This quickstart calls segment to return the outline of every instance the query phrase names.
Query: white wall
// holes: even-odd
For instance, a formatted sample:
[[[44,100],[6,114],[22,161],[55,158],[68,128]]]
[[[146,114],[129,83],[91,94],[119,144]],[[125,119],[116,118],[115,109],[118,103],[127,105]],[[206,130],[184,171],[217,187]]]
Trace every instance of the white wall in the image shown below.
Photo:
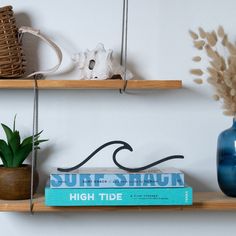
[[[182,79],[185,86],[182,90],[138,92],[120,95],[118,91],[41,91],[39,111],[40,129],[44,129],[43,137],[51,140],[41,148],[39,164],[41,174],[41,190],[48,174],[56,166],[72,166],[80,161],[96,148],[107,141],[119,139],[129,142],[134,149],[133,153],[126,152],[120,153],[120,161],[127,166],[140,166],[151,162],[170,154],[185,154],[185,160],[170,162],[164,165],[175,166],[185,171],[188,181],[195,191],[217,191],[215,156],[217,135],[231,125],[231,119],[222,115],[220,105],[211,100],[212,90],[206,85],[199,87],[194,84],[188,72],[193,65],[191,58],[197,53],[192,47],[190,38],[187,32],[189,28],[196,29],[199,25],[208,30],[215,28],[220,24],[231,34],[232,39],[236,39],[236,29],[234,25],[236,18],[236,2],[232,0],[173,0],[130,0],[129,33],[129,65],[136,75],[144,79]],[[54,235],[63,235],[67,232],[71,235],[143,235],[147,233],[167,235],[219,235],[233,233],[236,228],[234,222],[235,213],[216,213],[117,213],[35,214],[33,217],[27,214],[0,214],[1,234],[6,235]],[[62,67],[56,76],[51,76],[46,79],[76,79],[76,73],[70,61],[70,56],[76,52],[95,47],[98,42],[103,42],[107,48],[112,48],[118,56],[120,48],[122,0],[72,0],[68,1],[44,0],[37,1],[1,0],[1,5],[13,5],[19,25],[27,24],[39,29],[53,39],[63,50],[64,58]],[[30,134],[32,125],[32,91],[12,91],[0,91],[0,122],[11,124],[14,114],[18,113],[17,124],[19,129],[26,135]],[[31,56],[28,69],[46,68],[53,65],[55,58],[49,49],[37,41],[31,41],[26,37],[24,45],[28,56]],[[112,149],[107,148],[86,166],[113,166],[111,159]]]

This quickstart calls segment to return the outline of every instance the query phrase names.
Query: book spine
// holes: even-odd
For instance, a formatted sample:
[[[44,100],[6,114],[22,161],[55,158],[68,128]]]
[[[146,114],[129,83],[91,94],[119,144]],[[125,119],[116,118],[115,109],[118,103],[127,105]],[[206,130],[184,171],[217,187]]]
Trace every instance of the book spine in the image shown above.
[[[50,187],[53,188],[148,188],[153,187],[158,188],[169,187],[167,188],[174,187],[184,187],[184,173],[151,173],[115,174],[102,174],[50,174]]]
[[[141,189],[129,189],[125,188],[119,189],[114,188],[112,189],[54,189],[47,187],[45,190],[45,204],[48,206],[112,206],[153,205],[192,205],[192,187],[176,188],[163,188],[155,189],[157,188]]]

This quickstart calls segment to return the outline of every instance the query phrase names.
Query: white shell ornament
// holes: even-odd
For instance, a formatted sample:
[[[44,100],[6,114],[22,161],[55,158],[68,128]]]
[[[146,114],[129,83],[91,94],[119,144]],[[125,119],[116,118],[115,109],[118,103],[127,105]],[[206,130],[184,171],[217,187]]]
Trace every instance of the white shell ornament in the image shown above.
[[[125,71],[124,67],[120,65],[118,61],[115,60],[112,56],[113,52],[111,49],[107,50],[105,50],[104,45],[100,43],[97,46],[94,50],[88,50],[84,52],[78,53],[73,56],[72,59],[76,64],[79,70],[79,79],[82,80],[105,80],[110,78],[114,75],[118,75],[119,74],[124,80],[124,71]],[[128,80],[133,78],[133,74],[129,71],[127,69],[126,74],[126,79]]]

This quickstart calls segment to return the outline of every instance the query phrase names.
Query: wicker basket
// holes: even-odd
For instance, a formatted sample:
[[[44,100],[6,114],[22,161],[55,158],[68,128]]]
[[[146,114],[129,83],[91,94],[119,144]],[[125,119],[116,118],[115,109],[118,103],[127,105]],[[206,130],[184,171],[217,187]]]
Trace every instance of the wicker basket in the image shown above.
[[[23,51],[18,38],[18,28],[16,27],[14,15],[13,11],[11,6],[8,6],[0,8],[0,78],[17,78],[23,76],[23,75],[25,71],[25,59],[23,55]]]

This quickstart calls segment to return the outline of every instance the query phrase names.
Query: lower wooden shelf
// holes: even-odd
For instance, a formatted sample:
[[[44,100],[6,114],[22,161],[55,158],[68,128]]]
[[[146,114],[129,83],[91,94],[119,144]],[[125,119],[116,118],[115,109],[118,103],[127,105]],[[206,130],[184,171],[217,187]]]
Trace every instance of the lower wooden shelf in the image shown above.
[[[170,211],[236,211],[236,198],[232,198],[226,197],[223,193],[213,192],[198,192],[194,194],[194,202],[192,206],[121,206],[112,206],[82,207],[49,207],[45,206],[44,201],[44,196],[36,196],[34,201],[33,212],[98,212],[102,211],[113,212],[125,211],[130,212],[141,212]],[[17,201],[6,201],[0,200],[0,211],[5,212],[30,212],[29,200]]]

